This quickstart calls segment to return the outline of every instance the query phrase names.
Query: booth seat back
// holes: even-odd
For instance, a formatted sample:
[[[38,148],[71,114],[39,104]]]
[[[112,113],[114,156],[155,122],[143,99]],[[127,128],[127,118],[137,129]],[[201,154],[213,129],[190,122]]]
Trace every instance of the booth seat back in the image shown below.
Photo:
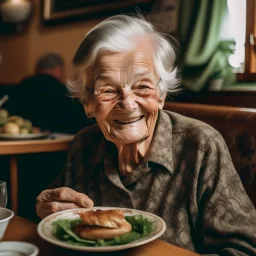
[[[256,206],[256,109],[248,108],[229,107],[223,106],[205,105],[188,103],[166,102],[164,108],[164,109],[203,121],[213,127],[221,133],[228,147],[235,167],[240,176],[246,191],[255,206]]]

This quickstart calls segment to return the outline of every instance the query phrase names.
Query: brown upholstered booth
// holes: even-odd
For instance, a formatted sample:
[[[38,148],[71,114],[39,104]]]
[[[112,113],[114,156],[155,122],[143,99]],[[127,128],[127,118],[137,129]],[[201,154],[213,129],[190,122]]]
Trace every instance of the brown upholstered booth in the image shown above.
[[[166,102],[164,108],[168,110],[206,122],[212,126],[221,133],[230,151],[234,165],[240,176],[246,190],[246,191],[256,207],[256,109],[248,108],[228,107],[224,106],[204,105],[188,103]]]

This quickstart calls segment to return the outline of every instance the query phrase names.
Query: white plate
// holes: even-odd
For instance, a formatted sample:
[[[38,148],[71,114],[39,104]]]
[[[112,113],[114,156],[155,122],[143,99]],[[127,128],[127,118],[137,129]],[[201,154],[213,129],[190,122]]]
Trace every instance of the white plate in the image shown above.
[[[67,210],[55,213],[47,217],[40,222],[37,230],[40,236],[47,241],[56,245],[66,248],[82,251],[92,251],[96,252],[113,251],[121,250],[138,246],[148,243],[158,238],[164,233],[166,229],[166,225],[163,219],[151,213],[133,209],[122,208],[110,207],[94,207],[93,209],[109,210],[110,209],[119,209],[124,210],[125,216],[141,215],[147,218],[148,220],[153,222],[153,231],[147,236],[140,239],[134,241],[128,244],[111,246],[107,246],[95,247],[69,244],[54,237],[52,233],[53,230],[52,223],[53,222],[59,219],[74,219],[79,217],[78,212],[82,210],[91,210],[89,209],[75,209]]]
[[[50,135],[50,132],[40,132],[42,133],[38,133],[22,134],[0,134],[0,139],[11,140],[24,140],[39,139],[47,137]]]
[[[0,256],[34,256],[38,255],[39,251],[38,247],[30,243],[24,242],[17,242],[10,241],[6,242],[0,242]]]

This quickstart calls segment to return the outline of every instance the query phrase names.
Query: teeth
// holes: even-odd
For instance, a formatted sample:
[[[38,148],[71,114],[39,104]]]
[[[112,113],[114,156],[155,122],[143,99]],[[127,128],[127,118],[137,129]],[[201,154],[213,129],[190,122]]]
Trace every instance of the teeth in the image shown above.
[[[123,120],[116,120],[114,121],[120,124],[127,124],[135,122],[140,120],[144,117],[142,116],[139,117],[131,119]]]

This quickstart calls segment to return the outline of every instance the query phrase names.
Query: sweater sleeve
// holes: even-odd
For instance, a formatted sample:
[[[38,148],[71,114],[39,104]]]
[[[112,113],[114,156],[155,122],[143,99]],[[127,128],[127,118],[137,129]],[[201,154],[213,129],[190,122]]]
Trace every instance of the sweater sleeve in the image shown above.
[[[59,175],[57,179],[48,187],[51,188],[64,187],[69,187],[73,189],[82,193],[88,193],[88,188],[89,176],[94,165],[95,159],[96,154],[102,137],[101,133],[98,132],[99,130],[95,124],[80,131],[75,137],[71,143],[66,162],[62,171]]]
[[[205,152],[204,157],[198,178],[198,191],[197,195],[198,203],[198,223],[197,227],[201,242],[198,250],[201,254],[212,255],[234,255],[232,256],[256,255],[256,213],[255,208],[246,193],[242,184],[239,176],[234,167],[227,147],[221,135],[208,139],[207,146]]]
[[[81,159],[80,161],[81,155],[81,147],[82,141],[79,135],[79,134],[75,136],[75,137],[71,143],[68,153],[67,158],[65,162],[62,170],[59,174],[57,178],[47,187],[50,189],[52,189],[60,187],[68,187],[73,188],[73,178],[77,169],[77,165],[81,165]]]

